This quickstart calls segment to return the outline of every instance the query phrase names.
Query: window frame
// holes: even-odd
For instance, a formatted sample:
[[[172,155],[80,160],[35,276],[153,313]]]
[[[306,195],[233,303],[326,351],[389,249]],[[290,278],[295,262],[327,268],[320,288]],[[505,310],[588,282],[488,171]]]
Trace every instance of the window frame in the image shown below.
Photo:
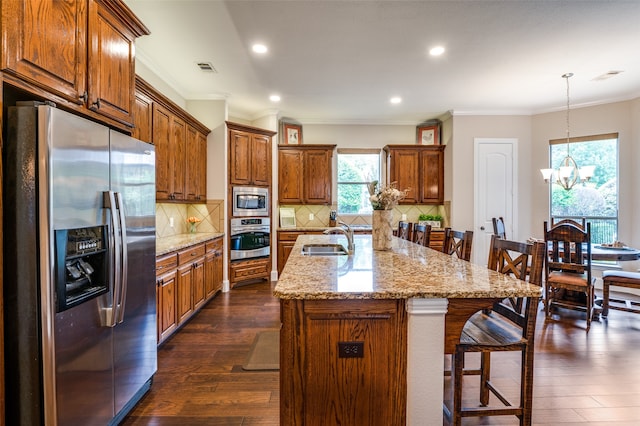
[[[340,181],[340,155],[376,155],[378,158],[378,181],[381,182],[383,178],[382,149],[378,148],[337,148],[336,169],[336,208],[339,215],[344,216],[371,216],[373,212],[344,213],[340,211],[340,185],[362,185],[366,186],[370,181]]]
[[[592,223],[591,227],[592,233],[592,242],[598,244],[611,242],[618,239],[619,223],[619,200],[620,190],[619,186],[620,178],[619,170],[620,158],[620,146],[619,133],[611,133],[558,139],[549,140],[549,159],[550,167],[555,169],[558,165],[552,164],[553,158],[553,147],[559,145],[588,143],[602,141],[615,140],[616,151],[615,160],[615,193],[616,199],[615,212],[615,216],[573,215],[558,215],[554,214],[554,204],[553,202],[554,184],[550,187],[549,196],[549,216],[555,220],[570,219],[580,222],[584,216],[588,223]],[[613,222],[613,232],[598,232],[599,227],[606,226],[606,222]],[[594,229],[594,224],[598,224],[598,228]],[[575,186],[571,189],[575,190]],[[580,183],[575,184],[580,186]],[[557,188],[563,191],[563,189]]]

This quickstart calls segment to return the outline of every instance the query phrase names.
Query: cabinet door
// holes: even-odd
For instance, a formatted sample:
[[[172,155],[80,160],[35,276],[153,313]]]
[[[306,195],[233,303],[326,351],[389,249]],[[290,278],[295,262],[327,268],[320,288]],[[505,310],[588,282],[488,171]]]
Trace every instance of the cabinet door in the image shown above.
[[[193,311],[193,269],[192,264],[186,264],[178,269],[177,284],[177,320],[179,325],[189,318]]]
[[[264,135],[254,134],[252,137],[251,168],[252,184],[264,186],[269,186],[271,181],[271,138]]]
[[[134,126],[132,134],[133,137],[144,142],[153,143],[152,125],[153,109],[152,101],[146,96],[142,94],[136,93],[134,107],[133,116]]]
[[[332,169],[331,164],[332,159],[331,152],[327,150],[307,150],[304,154],[304,200],[306,204],[331,204]]]
[[[135,78],[134,34],[128,30],[126,25],[99,2],[90,0],[89,5],[88,93],[88,108],[125,124],[133,125],[132,113],[134,104]]]
[[[173,181],[171,187],[172,199],[177,200],[185,200],[185,182],[186,150],[186,125],[184,121],[178,117],[172,115],[171,130],[171,138],[170,142],[171,152],[171,156],[173,171],[172,177]]]
[[[420,153],[421,174],[422,172],[421,185],[421,202],[426,203],[442,204],[444,200],[444,152],[441,150],[434,151],[430,150],[425,150]]]
[[[202,201],[206,200],[207,196],[207,190],[206,192],[207,184],[207,136],[199,132],[197,135],[198,152],[197,165],[197,184],[196,199]]]
[[[171,151],[170,142],[171,114],[162,106],[155,104],[153,106],[153,141],[156,151],[156,201],[171,200],[171,189],[173,172],[173,156]]]
[[[232,130],[229,132],[230,144],[230,149],[229,153],[230,157],[230,184],[247,185],[251,184],[251,135],[246,132]]]
[[[403,190],[407,188],[411,189],[405,198],[399,204],[415,204],[419,202],[420,195],[419,166],[420,157],[418,150],[391,149],[390,152],[390,171],[389,182],[397,182],[397,188]]]
[[[1,26],[3,43],[2,69],[27,81],[77,104],[84,103],[83,95],[86,91],[87,49],[87,0],[66,1],[50,0],[30,1],[2,0],[2,22]]]
[[[280,276],[285,265],[295,244],[295,238],[293,241],[289,240],[278,240],[278,275]]]
[[[303,152],[296,150],[280,150],[279,154],[278,186],[279,204],[298,204],[303,203]]]
[[[198,192],[198,179],[199,169],[200,147],[198,139],[198,132],[193,126],[187,126],[186,133],[186,153],[185,186],[185,200],[197,200]]]
[[[198,309],[204,304],[205,300],[205,267],[204,258],[203,258],[193,263],[192,267],[193,267],[192,273],[193,275],[193,298],[194,310]]]
[[[157,306],[158,304],[158,342],[160,343],[170,335],[177,327],[176,293],[177,279],[177,271],[173,270],[163,275],[158,278]]]

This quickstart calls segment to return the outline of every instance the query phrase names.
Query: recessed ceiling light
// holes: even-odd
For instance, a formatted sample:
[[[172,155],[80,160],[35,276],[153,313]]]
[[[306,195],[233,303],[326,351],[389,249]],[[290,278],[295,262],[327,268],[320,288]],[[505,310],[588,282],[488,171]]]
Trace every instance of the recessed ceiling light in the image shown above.
[[[269,100],[273,102],[278,102],[282,99],[281,98],[279,95],[275,94],[271,95],[270,94]]]
[[[390,101],[393,104],[398,104],[402,102],[402,98],[397,96],[391,98]]]
[[[442,55],[445,51],[445,48],[442,46],[437,46],[432,48],[431,48],[429,52],[431,56],[438,56]]]
[[[256,53],[263,54],[267,52],[268,50],[267,46],[266,46],[262,44],[255,44],[252,46],[252,50]]]

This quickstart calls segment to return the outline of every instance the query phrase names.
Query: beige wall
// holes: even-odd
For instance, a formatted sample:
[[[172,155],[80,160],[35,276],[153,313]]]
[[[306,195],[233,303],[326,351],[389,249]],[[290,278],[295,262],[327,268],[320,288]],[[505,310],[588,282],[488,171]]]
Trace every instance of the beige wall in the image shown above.
[[[618,132],[619,139],[619,238],[628,244],[636,246],[640,245],[640,230],[633,229],[636,222],[637,202],[639,194],[638,189],[638,142],[637,128],[634,135],[633,124],[638,121],[638,100],[631,102],[620,102],[584,108],[572,108],[570,114],[570,131],[572,137]],[[549,193],[548,185],[541,183],[540,168],[548,167],[548,140],[566,137],[566,111],[554,112],[532,116],[532,137],[535,148],[530,159],[532,172],[531,213],[530,224],[534,235],[541,237],[543,232],[542,222],[549,217],[548,203]],[[634,120],[634,104],[636,116]]]
[[[519,227],[516,238],[525,239],[530,236],[531,231],[528,225],[531,221],[528,217],[530,206],[531,165],[529,161],[531,157],[531,118],[527,116],[459,116],[454,114],[452,126],[452,137],[445,152],[451,162],[446,165],[445,172],[447,176],[445,183],[449,188],[446,193],[450,196],[451,204],[451,215],[450,220],[452,228],[476,231],[474,224],[474,138],[516,138],[519,163],[514,170],[518,172],[517,199],[514,215],[517,211]]]

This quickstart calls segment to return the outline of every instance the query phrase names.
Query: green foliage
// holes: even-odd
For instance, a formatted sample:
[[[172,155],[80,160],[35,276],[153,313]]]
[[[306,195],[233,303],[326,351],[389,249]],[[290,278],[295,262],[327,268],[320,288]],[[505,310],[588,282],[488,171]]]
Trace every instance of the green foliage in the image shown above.
[[[589,181],[582,184],[578,183],[570,190],[565,190],[557,185],[552,185],[551,216],[567,216],[617,216],[617,141],[614,139],[602,141],[575,143],[570,144],[570,154],[579,166],[584,165],[595,165],[594,175]],[[551,146],[552,167],[557,167],[567,154],[567,144]]]

